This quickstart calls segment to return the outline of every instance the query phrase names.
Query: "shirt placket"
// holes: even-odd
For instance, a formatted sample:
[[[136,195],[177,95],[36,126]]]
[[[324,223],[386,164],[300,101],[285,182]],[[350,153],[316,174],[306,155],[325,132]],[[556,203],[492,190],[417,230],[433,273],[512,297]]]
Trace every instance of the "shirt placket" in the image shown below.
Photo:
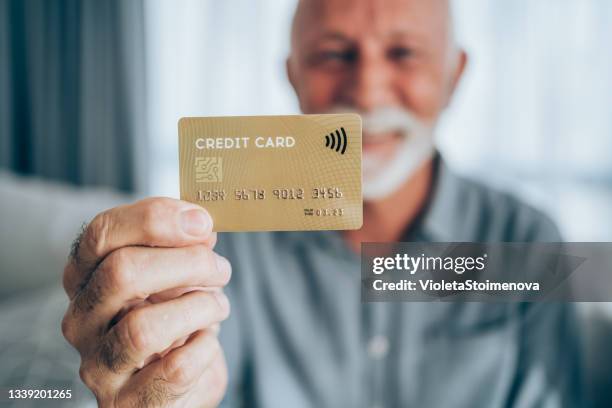
[[[390,344],[387,309],[389,305],[385,303],[370,303],[368,304],[362,304],[364,320],[364,342],[363,346],[364,370],[365,397],[364,406],[370,408],[387,408],[389,399],[385,398],[386,392],[387,363],[389,356]]]

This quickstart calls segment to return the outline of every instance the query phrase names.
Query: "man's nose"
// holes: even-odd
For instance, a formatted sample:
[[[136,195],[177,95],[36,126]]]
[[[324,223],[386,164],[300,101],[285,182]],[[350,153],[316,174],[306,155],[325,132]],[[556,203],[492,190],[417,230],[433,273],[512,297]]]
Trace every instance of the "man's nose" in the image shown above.
[[[393,103],[393,93],[391,87],[391,76],[384,62],[376,60],[362,60],[355,68],[351,92],[351,101],[355,108],[365,112],[374,110],[379,107],[389,105]]]

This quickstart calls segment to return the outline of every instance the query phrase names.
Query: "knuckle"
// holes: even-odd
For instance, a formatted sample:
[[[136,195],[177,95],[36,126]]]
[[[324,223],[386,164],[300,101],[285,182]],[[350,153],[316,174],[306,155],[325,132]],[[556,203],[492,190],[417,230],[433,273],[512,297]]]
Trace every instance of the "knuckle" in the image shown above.
[[[202,264],[207,266],[208,275],[213,282],[212,283],[224,286],[228,283],[231,278],[231,265],[228,259],[220,255],[206,247],[201,247],[198,252],[205,258],[202,263]]]
[[[187,386],[191,384],[197,375],[197,365],[192,357],[187,353],[173,353],[164,360],[163,367],[163,371],[166,381],[179,386]]]
[[[113,251],[101,264],[97,273],[100,279],[104,282],[104,286],[111,292],[122,292],[132,287],[134,283],[134,258],[135,254],[132,248],[127,247]]]
[[[228,301],[226,304],[227,305],[222,306],[221,309],[221,319],[219,320],[223,321],[229,318],[231,311],[231,307]]]
[[[224,286],[228,284],[231,278],[232,274],[232,266],[228,259],[224,257],[222,257],[223,261],[222,262],[226,265],[222,268],[222,285]]]
[[[112,217],[109,212],[102,212],[95,216],[94,218],[87,228],[85,234],[85,238],[84,242],[96,257],[101,256],[103,253],[109,239],[112,223]]]
[[[95,374],[95,370],[93,370],[91,364],[84,361],[82,361],[79,370],[79,376],[82,382],[91,390],[97,395],[97,386],[98,382]]]
[[[72,319],[70,311],[67,311],[64,316],[61,322],[61,328],[62,334],[67,341],[72,345],[74,345],[76,341],[75,331],[73,329]]]
[[[225,320],[229,317],[230,313],[230,305],[229,301],[227,297],[223,292],[219,291],[220,292],[215,292],[209,296],[213,298],[212,302],[216,310],[219,320]]]
[[[159,198],[155,198],[147,201],[142,213],[142,228],[144,236],[144,240],[150,242],[154,241],[163,234],[163,220],[167,219],[167,216],[170,209],[169,203],[165,199]]]
[[[126,322],[121,325],[120,337],[127,346],[133,350],[139,352],[149,349],[152,343],[152,334],[149,327],[147,318],[142,311],[143,309],[139,309],[131,312],[122,319]]]
[[[232,269],[231,264],[228,259],[212,251],[212,260],[213,264],[212,266],[216,272],[220,284],[224,286],[228,283],[231,277],[231,273]]]

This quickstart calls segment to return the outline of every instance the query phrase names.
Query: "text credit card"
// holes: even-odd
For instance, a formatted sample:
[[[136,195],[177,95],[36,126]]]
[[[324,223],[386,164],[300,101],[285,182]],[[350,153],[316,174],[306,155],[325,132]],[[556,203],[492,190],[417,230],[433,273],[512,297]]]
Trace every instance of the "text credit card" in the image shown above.
[[[361,175],[362,133],[360,116],[354,114],[323,114],[315,115],[216,117],[187,117],[179,120],[179,154],[181,199],[201,205],[212,215],[215,231],[267,231],[336,230],[359,229],[362,224],[362,180]]]

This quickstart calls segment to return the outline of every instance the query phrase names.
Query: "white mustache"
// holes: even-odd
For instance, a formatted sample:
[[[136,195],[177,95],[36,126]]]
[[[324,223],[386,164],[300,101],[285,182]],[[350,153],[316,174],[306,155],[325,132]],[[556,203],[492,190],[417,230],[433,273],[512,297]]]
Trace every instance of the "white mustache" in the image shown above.
[[[371,112],[366,113],[347,107],[337,107],[331,110],[332,113],[355,113],[360,115],[362,119],[362,126],[364,134],[364,140],[375,140],[382,137],[391,132],[398,132],[405,136],[409,136],[412,134],[423,131],[427,126],[408,110],[402,108],[390,106],[379,108]]]
[[[364,113],[348,108],[336,107],[335,113],[347,112],[360,114],[362,118],[363,136],[365,142],[387,137],[389,133],[399,133],[402,137],[392,157],[381,156],[374,153],[368,154],[364,153],[362,158],[363,194],[364,199],[372,201],[382,199],[397,190],[414,172],[420,165],[432,155],[434,150],[433,137],[433,127],[418,119],[418,117],[408,110],[396,107],[383,107],[370,112]]]

